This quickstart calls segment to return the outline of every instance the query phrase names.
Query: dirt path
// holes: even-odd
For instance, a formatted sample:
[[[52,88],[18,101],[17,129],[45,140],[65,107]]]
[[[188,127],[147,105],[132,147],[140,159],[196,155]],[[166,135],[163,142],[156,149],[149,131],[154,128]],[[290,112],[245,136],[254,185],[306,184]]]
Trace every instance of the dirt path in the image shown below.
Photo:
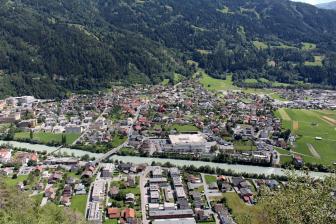
[[[326,116],[322,116],[321,118],[328,123],[332,125],[336,125],[336,120],[332,118]]]
[[[306,144],[311,154],[316,158],[320,159],[320,157],[319,153],[315,150],[314,146],[308,143]]]
[[[295,131],[299,129],[299,122],[297,121],[293,121],[292,127],[293,131]]]
[[[292,120],[291,119],[289,115],[288,114],[285,109],[281,108],[279,109],[279,113],[282,119],[288,121]]]

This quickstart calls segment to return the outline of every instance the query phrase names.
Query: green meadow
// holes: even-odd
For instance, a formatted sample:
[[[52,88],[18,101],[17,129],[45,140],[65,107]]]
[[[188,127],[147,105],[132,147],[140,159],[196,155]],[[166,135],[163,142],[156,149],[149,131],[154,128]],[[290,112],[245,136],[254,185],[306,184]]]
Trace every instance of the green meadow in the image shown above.
[[[282,119],[282,127],[285,129],[291,129],[292,131],[297,137],[295,145],[293,148],[294,152],[301,155],[306,162],[330,165],[336,162],[336,125],[329,121],[324,118],[326,117],[334,119],[336,115],[336,111],[312,110],[288,109],[281,109],[276,112],[277,116]],[[316,137],[321,137],[321,140],[317,140]]]
[[[246,93],[255,94],[266,94],[270,96],[271,98],[279,100],[284,100],[275,92],[270,89],[264,88],[241,88],[234,85],[232,79],[232,74],[227,75],[226,79],[225,80],[219,79],[214,78],[208,75],[203,71],[198,71],[201,76],[200,82],[207,90],[214,91],[241,91]],[[253,79],[249,79],[246,81],[252,83],[255,82],[266,82],[266,79],[258,79],[260,80]],[[272,82],[273,87],[274,86],[286,86],[286,84],[276,82]],[[271,82],[269,81],[267,80],[267,82]]]
[[[230,90],[239,90],[239,87],[234,86],[233,83],[232,79],[232,75],[227,75],[226,79],[225,80],[219,79],[214,78],[210,76],[203,72],[201,72],[202,77],[201,78],[200,83],[207,89],[211,91]]]

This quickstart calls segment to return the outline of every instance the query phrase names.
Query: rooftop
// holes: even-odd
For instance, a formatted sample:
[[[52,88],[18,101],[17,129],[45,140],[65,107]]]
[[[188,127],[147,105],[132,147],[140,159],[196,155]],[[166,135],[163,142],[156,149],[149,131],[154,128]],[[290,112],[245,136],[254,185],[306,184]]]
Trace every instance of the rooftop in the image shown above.
[[[199,134],[181,134],[177,135],[169,135],[169,138],[171,142],[173,145],[180,144],[203,144],[207,142],[203,135]]]

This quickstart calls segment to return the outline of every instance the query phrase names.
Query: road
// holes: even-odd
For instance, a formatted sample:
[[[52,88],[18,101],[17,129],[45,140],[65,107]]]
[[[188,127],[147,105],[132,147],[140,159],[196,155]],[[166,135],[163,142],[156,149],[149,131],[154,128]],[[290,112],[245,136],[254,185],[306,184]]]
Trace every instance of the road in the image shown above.
[[[146,177],[149,173],[151,169],[149,168],[151,167],[147,167],[140,176],[140,185],[141,197],[141,201],[142,219],[142,224],[148,224],[149,222],[149,220],[147,220],[146,204],[148,204],[148,196],[146,191],[147,189],[148,188],[144,187],[147,182],[147,178]]]
[[[77,144],[78,141],[86,134],[90,127],[90,125],[88,125],[81,135],[70,145],[74,145]],[[107,112],[108,108],[109,107],[105,107],[105,108],[101,114],[99,116],[94,122],[94,123],[98,121],[103,118],[103,114],[105,114]]]
[[[148,174],[150,173],[152,169],[151,168],[153,167],[147,166],[145,170],[141,173],[140,178],[140,184],[141,200],[141,204],[142,220],[142,224],[147,224],[150,222],[147,218],[147,216],[146,205],[148,204],[148,200],[147,187],[145,187],[145,183],[146,184],[148,179],[147,178]]]
[[[103,155],[95,160],[94,163],[97,164],[106,159],[112,156],[112,155],[117,153],[120,149],[128,145],[129,141],[129,137],[133,134],[133,126],[135,122],[138,118],[141,110],[145,105],[140,105],[137,109],[136,113],[132,121],[128,126],[128,130],[127,139],[124,143],[115,148],[114,148]]]

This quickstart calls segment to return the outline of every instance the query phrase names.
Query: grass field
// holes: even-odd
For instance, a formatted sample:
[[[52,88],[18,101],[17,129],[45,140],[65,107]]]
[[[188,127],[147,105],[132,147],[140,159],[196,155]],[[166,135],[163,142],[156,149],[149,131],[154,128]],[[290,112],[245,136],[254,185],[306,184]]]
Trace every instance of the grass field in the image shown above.
[[[5,184],[10,187],[15,187],[18,183],[22,182],[27,179],[28,176],[24,175],[20,175],[15,179],[10,178],[12,177],[6,177],[3,179]]]
[[[221,79],[217,79],[210,76],[206,74],[203,70],[199,69],[198,73],[202,75],[201,76],[200,82],[203,86],[205,88],[210,91],[241,91],[246,93],[255,94],[265,94],[269,96],[274,99],[282,101],[286,99],[281,98],[279,94],[275,92],[271,89],[263,88],[241,88],[237,86],[234,85],[232,79],[232,74],[228,75],[227,76],[225,80]],[[285,87],[291,85],[289,84],[283,83],[270,81],[262,78],[258,80],[249,79],[248,82],[271,82],[273,87]],[[196,76],[195,74],[194,77]]]
[[[250,141],[236,141],[232,144],[234,144],[234,149],[240,151],[251,151],[256,150],[256,146]]]
[[[228,207],[232,209],[232,213],[234,217],[236,222],[239,224],[245,224],[246,222],[245,218],[251,219],[249,220],[251,221],[247,223],[256,224],[263,223],[263,222],[260,215],[262,212],[259,206],[257,205],[251,206],[244,203],[235,192],[228,192],[223,194],[226,199]]]
[[[53,142],[61,143],[62,141],[62,134],[49,133],[39,132],[38,132],[33,134],[33,140],[35,140],[41,143],[45,144]],[[65,133],[66,139],[66,143],[68,144],[72,144],[80,135],[75,133],[67,133],[66,135]],[[19,132],[17,133],[16,133],[14,138],[15,140],[24,139],[30,139],[30,132]]]
[[[118,224],[118,219],[105,219],[103,223],[106,224]]]
[[[332,117],[336,116],[336,111],[325,111],[309,110],[287,109],[282,109],[277,111],[276,115],[280,118],[283,119],[282,126],[285,129],[291,129],[294,134],[298,137],[295,146],[293,150],[299,154],[302,154],[303,158],[307,162],[316,163],[330,165],[336,161],[336,126],[329,122],[322,117]],[[315,137],[321,137],[323,140],[316,140]],[[289,120],[285,120],[284,118],[290,118]]]
[[[87,200],[87,195],[74,195],[76,196],[72,196],[71,201],[71,205],[70,207],[76,211],[81,213],[81,214],[85,215],[86,204]]]
[[[187,125],[173,124],[172,127],[172,129],[176,129],[178,133],[179,132],[197,132],[199,130],[196,126],[192,125]]]
[[[216,176],[210,175],[206,175],[204,176],[205,178],[205,182],[208,184],[210,184],[217,181],[217,180]]]
[[[117,135],[113,137],[112,142],[112,146],[113,148],[117,147],[122,144],[127,140],[127,137],[125,136]]]
[[[218,79],[211,77],[208,75],[204,73],[202,73],[202,77],[200,83],[207,89],[212,91],[227,90],[239,90],[239,88],[233,85],[232,79],[232,75],[228,75],[225,80]]]

